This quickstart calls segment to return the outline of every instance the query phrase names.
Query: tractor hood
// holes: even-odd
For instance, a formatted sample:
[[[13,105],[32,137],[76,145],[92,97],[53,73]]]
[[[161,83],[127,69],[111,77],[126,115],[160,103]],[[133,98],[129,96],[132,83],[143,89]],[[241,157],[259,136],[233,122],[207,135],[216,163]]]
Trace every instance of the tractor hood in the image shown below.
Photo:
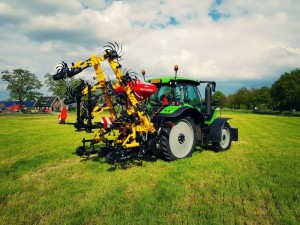
[[[165,108],[161,110],[159,114],[156,116],[160,117],[172,119],[180,116],[190,116],[194,118],[196,118],[196,123],[200,122],[203,118],[202,119],[202,114],[196,109],[190,105],[189,104],[186,104],[177,106],[174,105],[165,107]]]

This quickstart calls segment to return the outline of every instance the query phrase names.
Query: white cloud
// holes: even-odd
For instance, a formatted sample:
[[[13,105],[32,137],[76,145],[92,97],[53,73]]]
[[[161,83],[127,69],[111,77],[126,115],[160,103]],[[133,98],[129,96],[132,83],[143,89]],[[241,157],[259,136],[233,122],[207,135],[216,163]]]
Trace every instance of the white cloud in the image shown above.
[[[0,45],[1,52],[0,59],[0,66],[2,70],[18,68],[23,68],[37,74],[41,80],[46,72],[54,73],[56,65],[62,60],[70,63],[77,60],[84,60],[92,54],[102,54],[103,46],[109,41],[116,41],[123,45],[125,53],[122,63],[124,68],[131,68],[140,73],[141,69],[145,69],[148,76],[174,75],[173,66],[178,63],[180,69],[178,75],[202,79],[208,79],[225,82],[235,80],[239,82],[254,80],[260,81],[265,80],[275,81],[282,72],[286,72],[299,66],[300,52],[300,30],[299,17],[300,5],[297,0],[279,0],[256,1],[236,0],[232,1],[224,0],[219,4],[215,4],[211,1],[188,0],[176,2],[169,0],[140,1],[136,0],[120,1],[90,0],[83,3],[78,0],[63,1],[59,0],[28,1],[6,0],[0,3],[0,30],[1,34]],[[214,20],[209,14],[213,8],[220,17]]]

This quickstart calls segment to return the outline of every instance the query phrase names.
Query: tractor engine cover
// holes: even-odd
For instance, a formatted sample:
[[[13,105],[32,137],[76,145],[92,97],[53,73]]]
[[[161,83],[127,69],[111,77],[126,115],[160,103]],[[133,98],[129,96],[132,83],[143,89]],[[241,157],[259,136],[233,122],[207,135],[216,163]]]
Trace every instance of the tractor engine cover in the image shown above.
[[[128,82],[128,85],[134,93],[135,96],[138,101],[141,101],[149,97],[153,94],[156,93],[157,87],[156,89],[156,85],[150,83],[144,82],[139,81],[141,80],[136,80]],[[125,87],[121,86],[115,89],[116,93],[120,93],[125,92],[124,88]]]

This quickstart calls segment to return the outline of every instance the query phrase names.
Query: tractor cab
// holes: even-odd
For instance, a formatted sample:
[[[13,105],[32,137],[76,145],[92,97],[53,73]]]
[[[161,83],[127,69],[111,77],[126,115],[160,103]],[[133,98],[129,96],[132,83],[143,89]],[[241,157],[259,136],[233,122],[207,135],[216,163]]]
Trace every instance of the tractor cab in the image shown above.
[[[154,106],[178,106],[187,104],[196,107],[201,107],[201,97],[198,88],[199,82],[194,80],[178,77],[176,80],[173,76],[168,78],[166,78],[147,80],[151,83],[157,85],[157,90],[155,94],[151,95],[149,99],[149,103]]]
[[[185,113],[193,114],[197,119],[198,117],[197,122],[209,124],[213,122],[216,117],[216,113],[212,105],[212,92],[215,92],[216,85],[214,81],[200,81],[187,78],[179,77],[162,77],[164,78],[146,80],[150,83],[156,85],[156,93],[150,96],[148,102],[152,111],[158,113],[159,111],[159,116],[164,117],[176,117],[184,111],[182,110],[191,109]],[[199,88],[201,84],[206,85],[205,90],[205,95],[203,99],[202,99]]]

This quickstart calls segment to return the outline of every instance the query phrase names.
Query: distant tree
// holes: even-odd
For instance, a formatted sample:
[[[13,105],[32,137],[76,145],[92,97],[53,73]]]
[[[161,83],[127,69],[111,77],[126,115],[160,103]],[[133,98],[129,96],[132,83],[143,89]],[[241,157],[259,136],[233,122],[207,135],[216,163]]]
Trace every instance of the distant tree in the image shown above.
[[[272,85],[270,92],[271,97],[273,101],[274,106],[282,111],[285,110],[292,110],[290,109],[300,110],[300,69],[296,69],[287,74],[287,72],[281,75],[279,79]]]
[[[7,90],[10,91],[10,97],[13,99],[19,100],[19,105],[22,110],[24,101],[25,100],[33,100],[38,97],[42,95],[39,91],[35,91],[43,86],[36,76],[36,75],[27,70],[19,69],[15,69],[12,71],[2,71],[2,75],[1,79],[7,82],[8,82]]]
[[[260,109],[265,109],[271,104],[270,91],[270,87],[269,87],[263,86],[265,87],[257,88],[252,88],[251,90],[252,98],[251,100],[254,107],[262,108]]]
[[[217,102],[217,105],[221,107],[221,108],[225,106],[226,104],[226,97],[221,91],[217,91],[212,95],[212,99]]]
[[[235,94],[229,94],[226,98],[226,105],[224,106],[231,108],[236,108],[235,101]]]
[[[243,107],[247,109],[251,109],[252,96],[251,91],[246,88],[247,87],[243,87],[239,89],[235,92],[235,98],[234,105],[236,105],[239,110],[243,104]]]
[[[50,74],[50,73],[46,73],[44,77],[45,77],[45,83],[48,88],[48,92],[49,91],[53,93],[53,95],[58,96],[62,99],[66,98],[67,97],[66,92],[66,88],[69,82],[65,80],[53,80],[53,75]]]

